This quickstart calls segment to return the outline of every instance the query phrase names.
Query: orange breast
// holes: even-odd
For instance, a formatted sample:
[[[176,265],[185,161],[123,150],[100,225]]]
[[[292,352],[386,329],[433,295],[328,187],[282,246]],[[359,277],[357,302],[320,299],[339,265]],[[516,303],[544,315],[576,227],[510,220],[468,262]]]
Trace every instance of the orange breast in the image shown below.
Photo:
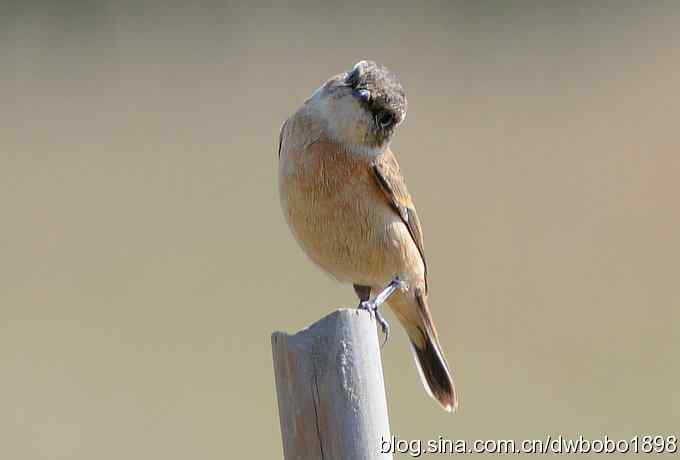
[[[299,152],[289,152],[283,160],[289,162],[282,170],[280,180],[282,204],[289,224],[296,238],[309,257],[323,269],[340,280],[370,285],[380,285],[389,280],[398,264],[394,252],[400,252],[390,227],[401,224],[389,207],[370,170],[369,158],[351,154],[329,142],[318,142]]]

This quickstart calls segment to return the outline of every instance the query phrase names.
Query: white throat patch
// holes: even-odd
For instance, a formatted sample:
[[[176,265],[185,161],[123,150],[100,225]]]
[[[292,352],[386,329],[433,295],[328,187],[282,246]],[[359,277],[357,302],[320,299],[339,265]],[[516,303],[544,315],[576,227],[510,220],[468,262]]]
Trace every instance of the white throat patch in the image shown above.
[[[361,126],[366,125],[372,121],[359,119],[367,116],[357,100],[350,96],[337,98],[327,95],[323,86],[315,91],[307,103],[314,117],[318,119],[331,140],[343,146],[350,152],[357,155],[372,157],[378,156],[384,148],[367,145],[364,141],[365,133],[361,131]]]

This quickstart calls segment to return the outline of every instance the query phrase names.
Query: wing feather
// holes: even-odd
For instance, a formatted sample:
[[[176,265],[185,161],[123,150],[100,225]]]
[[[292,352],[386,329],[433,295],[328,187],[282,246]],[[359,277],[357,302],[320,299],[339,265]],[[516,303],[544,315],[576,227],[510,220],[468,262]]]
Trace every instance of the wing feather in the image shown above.
[[[286,127],[287,121],[283,123],[280,130],[279,138],[278,151],[278,156],[280,160],[281,154],[281,150],[283,142],[284,132],[284,131]]]
[[[372,168],[375,178],[386,197],[390,205],[399,216],[405,225],[420,254],[425,270],[425,281],[427,290],[427,266],[425,257],[421,225],[414,205],[410,195],[406,187],[405,181],[400,171],[399,166],[392,152],[388,148],[383,155],[372,164]]]

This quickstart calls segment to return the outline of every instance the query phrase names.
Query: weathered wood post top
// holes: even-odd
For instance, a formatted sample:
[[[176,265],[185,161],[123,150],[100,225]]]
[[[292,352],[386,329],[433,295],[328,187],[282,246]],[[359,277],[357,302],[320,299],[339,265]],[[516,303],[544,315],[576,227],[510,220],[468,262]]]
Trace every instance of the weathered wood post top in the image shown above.
[[[335,460],[392,459],[392,454],[381,452],[382,441],[390,439],[390,432],[378,337],[374,320],[369,312],[357,309],[339,309],[294,335],[278,332],[272,333],[272,344],[276,386],[285,460],[301,460],[314,459]]]

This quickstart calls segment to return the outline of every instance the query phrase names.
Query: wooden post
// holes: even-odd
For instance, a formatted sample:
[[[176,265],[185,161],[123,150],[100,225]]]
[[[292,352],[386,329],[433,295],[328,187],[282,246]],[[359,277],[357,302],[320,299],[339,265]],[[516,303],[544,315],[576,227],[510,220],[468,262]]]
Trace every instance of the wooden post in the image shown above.
[[[392,459],[392,453],[381,453],[382,446],[388,446],[390,433],[379,346],[375,322],[368,311],[353,309],[339,309],[293,336],[279,331],[272,334],[272,345],[279,413],[285,460],[336,460]]]

